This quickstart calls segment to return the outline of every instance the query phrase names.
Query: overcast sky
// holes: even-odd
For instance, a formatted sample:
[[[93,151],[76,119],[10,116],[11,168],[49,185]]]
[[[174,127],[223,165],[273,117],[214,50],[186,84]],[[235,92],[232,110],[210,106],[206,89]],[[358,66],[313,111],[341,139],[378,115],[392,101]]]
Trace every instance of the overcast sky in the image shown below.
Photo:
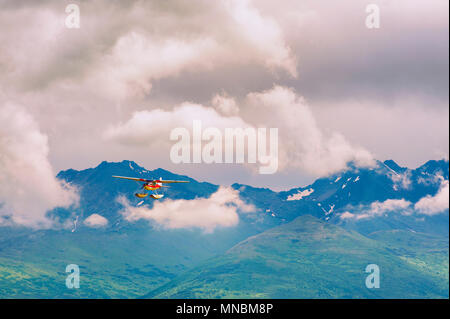
[[[82,169],[96,166],[102,161],[133,160],[149,169],[160,167],[198,179],[225,185],[236,182],[277,189],[302,186],[320,176],[342,169],[349,160],[367,163],[374,159],[394,159],[401,165],[416,167],[430,159],[448,158],[449,147],[448,42],[448,0],[331,1],[205,0],[127,1],[38,1],[0,0],[0,187],[26,191],[25,180],[53,185],[49,191],[69,201],[55,189],[50,175],[67,168]],[[189,125],[194,119],[201,119],[206,127],[279,127],[280,168],[276,175],[259,175],[252,165],[202,164],[173,164],[169,158],[171,129]],[[80,9],[80,28],[70,29],[65,26],[66,5],[77,3]],[[380,29],[366,28],[366,5],[376,2],[380,9]],[[56,201],[48,199],[43,205],[54,206]],[[37,175],[35,167],[45,167]]]

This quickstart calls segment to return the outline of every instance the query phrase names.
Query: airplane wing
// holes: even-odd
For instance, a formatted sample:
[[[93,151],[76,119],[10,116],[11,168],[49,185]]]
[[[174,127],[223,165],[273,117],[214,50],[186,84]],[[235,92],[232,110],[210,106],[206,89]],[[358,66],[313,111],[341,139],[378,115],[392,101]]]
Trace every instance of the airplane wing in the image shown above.
[[[119,176],[113,176],[114,178],[118,178],[123,179],[136,181],[140,182],[153,183],[153,182],[158,183],[187,183],[190,181],[183,181],[165,180],[153,180],[138,178],[127,177]]]
[[[130,180],[141,182],[153,182],[153,180],[144,179],[140,178],[125,177],[121,176],[113,176],[111,177],[116,178]]]
[[[189,183],[189,181],[182,181],[166,180],[155,180],[155,182],[162,183]]]

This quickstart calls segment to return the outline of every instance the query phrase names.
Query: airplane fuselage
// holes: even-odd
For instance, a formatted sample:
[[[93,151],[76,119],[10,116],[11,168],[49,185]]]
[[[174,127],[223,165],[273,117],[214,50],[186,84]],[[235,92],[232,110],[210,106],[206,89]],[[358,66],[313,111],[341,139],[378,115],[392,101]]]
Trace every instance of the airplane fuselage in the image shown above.
[[[145,184],[143,187],[145,190],[152,191],[160,189],[162,186],[162,184],[156,183],[148,183],[150,184]]]

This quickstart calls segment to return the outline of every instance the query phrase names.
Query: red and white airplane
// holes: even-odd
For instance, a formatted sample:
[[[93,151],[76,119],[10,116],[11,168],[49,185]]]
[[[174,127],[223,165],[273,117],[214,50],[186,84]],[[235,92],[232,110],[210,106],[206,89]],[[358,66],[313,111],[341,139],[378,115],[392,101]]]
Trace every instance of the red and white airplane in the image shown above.
[[[112,176],[115,178],[130,180],[144,183],[141,188],[142,189],[150,191],[155,191],[162,188],[163,187],[168,187],[168,186],[162,184],[183,183],[187,183],[190,181],[180,181],[168,180],[164,180],[161,178],[158,180],[152,180],[140,178],[127,177],[119,176]],[[150,195],[151,198],[156,199],[161,199],[164,195],[159,194],[155,193],[150,194],[148,193],[136,193],[135,196],[142,199],[145,198]]]

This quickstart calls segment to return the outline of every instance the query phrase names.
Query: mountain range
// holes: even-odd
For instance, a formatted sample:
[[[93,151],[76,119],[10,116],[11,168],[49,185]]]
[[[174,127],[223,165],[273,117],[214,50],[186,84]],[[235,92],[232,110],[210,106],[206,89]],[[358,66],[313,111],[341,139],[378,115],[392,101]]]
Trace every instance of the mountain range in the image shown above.
[[[191,182],[164,189],[165,199],[189,201],[210,198],[221,186],[175,174],[163,169],[148,170],[131,161],[115,163],[103,162],[96,167],[80,171],[70,169],[59,173],[56,177],[77,188],[80,196],[79,206],[68,209],[58,208],[48,213],[50,217],[61,222],[62,227],[46,230],[36,230],[20,227],[0,227],[0,298],[288,298],[448,298],[448,237],[449,219],[448,206],[442,211],[433,212],[421,211],[419,203],[422,199],[436,197],[449,182],[449,161],[430,161],[415,169],[404,168],[390,160],[363,169],[350,162],[346,170],[318,179],[310,185],[281,192],[239,184],[231,185],[243,202],[253,206],[252,212],[237,211],[239,219],[236,225],[216,227],[211,233],[195,227],[172,229],[144,219],[130,221],[123,213],[123,203],[117,200],[122,195],[132,206],[137,204],[133,194],[140,188],[138,184],[113,179],[111,175],[187,180]],[[381,285],[379,289],[368,289],[365,285],[365,266],[376,263],[380,267]],[[68,290],[65,285],[65,269],[68,264],[80,265],[80,289]],[[85,220],[94,213],[108,220],[103,227],[91,227]],[[150,201],[147,205],[150,210],[154,204]]]

